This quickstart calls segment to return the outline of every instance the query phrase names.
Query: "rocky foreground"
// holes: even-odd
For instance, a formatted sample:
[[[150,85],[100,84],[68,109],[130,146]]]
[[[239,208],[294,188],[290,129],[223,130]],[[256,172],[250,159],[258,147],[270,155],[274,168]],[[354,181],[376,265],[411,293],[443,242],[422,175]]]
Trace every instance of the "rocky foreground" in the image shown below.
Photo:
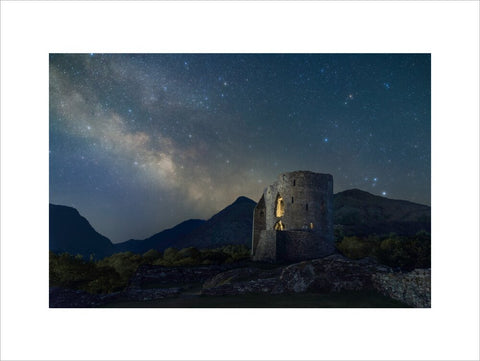
[[[129,285],[124,291],[108,295],[91,295],[82,291],[74,291],[56,288],[50,289],[50,307],[98,307],[117,300],[147,301],[169,297],[183,297],[191,284],[202,284],[201,290],[187,296],[230,296],[252,294],[268,295],[275,294],[293,294],[307,292],[317,292],[328,293],[346,291],[357,291],[372,290],[413,307],[424,308],[431,308],[431,269],[417,269],[410,272],[400,272],[379,264],[372,259],[354,260],[336,254],[330,256],[271,269],[264,269],[253,266],[241,267],[237,265],[186,267],[141,266],[132,278]]]

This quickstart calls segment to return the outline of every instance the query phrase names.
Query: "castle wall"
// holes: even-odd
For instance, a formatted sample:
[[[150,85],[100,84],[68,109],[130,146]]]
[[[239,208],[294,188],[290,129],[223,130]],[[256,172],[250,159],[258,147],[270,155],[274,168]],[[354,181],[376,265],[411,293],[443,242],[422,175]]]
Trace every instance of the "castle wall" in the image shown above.
[[[288,262],[294,262],[311,259],[323,257],[334,253],[334,243],[327,240],[320,234],[318,232],[302,231],[278,231],[276,236],[277,261]]]
[[[269,231],[282,230],[266,237],[261,242],[273,242],[267,247],[276,249],[276,256],[289,260],[296,260],[309,259],[329,254],[333,246],[333,177],[328,174],[322,174],[305,171],[298,171],[281,174],[277,181],[267,187],[254,213],[254,227],[252,241],[252,253],[257,260],[262,258],[257,252],[261,238],[259,230],[263,229]],[[295,234],[280,234],[289,231],[303,231]],[[260,217],[260,210],[264,211]],[[262,249],[265,249],[266,245],[262,245]]]
[[[252,259],[255,261],[260,261],[275,262],[277,259],[277,250],[276,235],[277,231],[271,230],[261,230],[259,233],[259,237],[258,242],[255,253],[253,255]]]
[[[251,249],[252,254],[255,254],[260,237],[260,231],[266,229],[265,205],[265,201],[263,195],[254,210],[253,230],[252,235],[253,233],[252,251]]]
[[[266,212],[266,229],[275,229],[275,224],[281,219],[287,230],[301,230],[308,227],[312,224],[315,231],[320,231],[329,238],[333,239],[333,176],[326,174],[321,174],[310,172],[291,172],[280,175],[279,180],[268,187],[263,196],[264,197]],[[276,206],[277,195],[282,197],[284,202],[285,212],[282,217],[277,217],[275,212]]]

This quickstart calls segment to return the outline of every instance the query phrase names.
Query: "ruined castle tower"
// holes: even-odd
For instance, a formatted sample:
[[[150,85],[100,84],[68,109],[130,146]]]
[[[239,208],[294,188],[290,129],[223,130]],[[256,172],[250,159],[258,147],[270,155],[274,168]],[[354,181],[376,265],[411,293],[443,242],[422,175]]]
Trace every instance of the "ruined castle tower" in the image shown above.
[[[333,177],[329,174],[321,174],[308,171],[297,171],[281,174],[278,180],[266,188],[254,211],[252,246],[252,260],[275,262],[298,261],[322,257],[334,253],[333,226]]]

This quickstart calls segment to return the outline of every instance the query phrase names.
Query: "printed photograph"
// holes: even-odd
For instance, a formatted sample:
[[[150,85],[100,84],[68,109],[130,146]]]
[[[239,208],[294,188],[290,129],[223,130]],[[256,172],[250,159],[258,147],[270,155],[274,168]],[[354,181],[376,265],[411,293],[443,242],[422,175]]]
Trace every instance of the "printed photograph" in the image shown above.
[[[173,54],[67,54],[51,53],[49,63],[49,308],[431,308],[431,54],[279,54],[275,53]]]

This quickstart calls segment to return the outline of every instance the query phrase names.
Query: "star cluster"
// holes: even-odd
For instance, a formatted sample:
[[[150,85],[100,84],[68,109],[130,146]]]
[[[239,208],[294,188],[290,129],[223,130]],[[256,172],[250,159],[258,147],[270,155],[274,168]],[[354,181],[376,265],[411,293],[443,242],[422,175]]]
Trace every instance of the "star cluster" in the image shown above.
[[[133,238],[144,238],[189,218],[207,218],[242,195],[258,200],[264,188],[283,171],[307,170],[333,174],[335,192],[357,187],[378,195],[430,204],[430,55],[424,54],[50,54],[50,202],[77,207],[98,231],[117,242]]]

